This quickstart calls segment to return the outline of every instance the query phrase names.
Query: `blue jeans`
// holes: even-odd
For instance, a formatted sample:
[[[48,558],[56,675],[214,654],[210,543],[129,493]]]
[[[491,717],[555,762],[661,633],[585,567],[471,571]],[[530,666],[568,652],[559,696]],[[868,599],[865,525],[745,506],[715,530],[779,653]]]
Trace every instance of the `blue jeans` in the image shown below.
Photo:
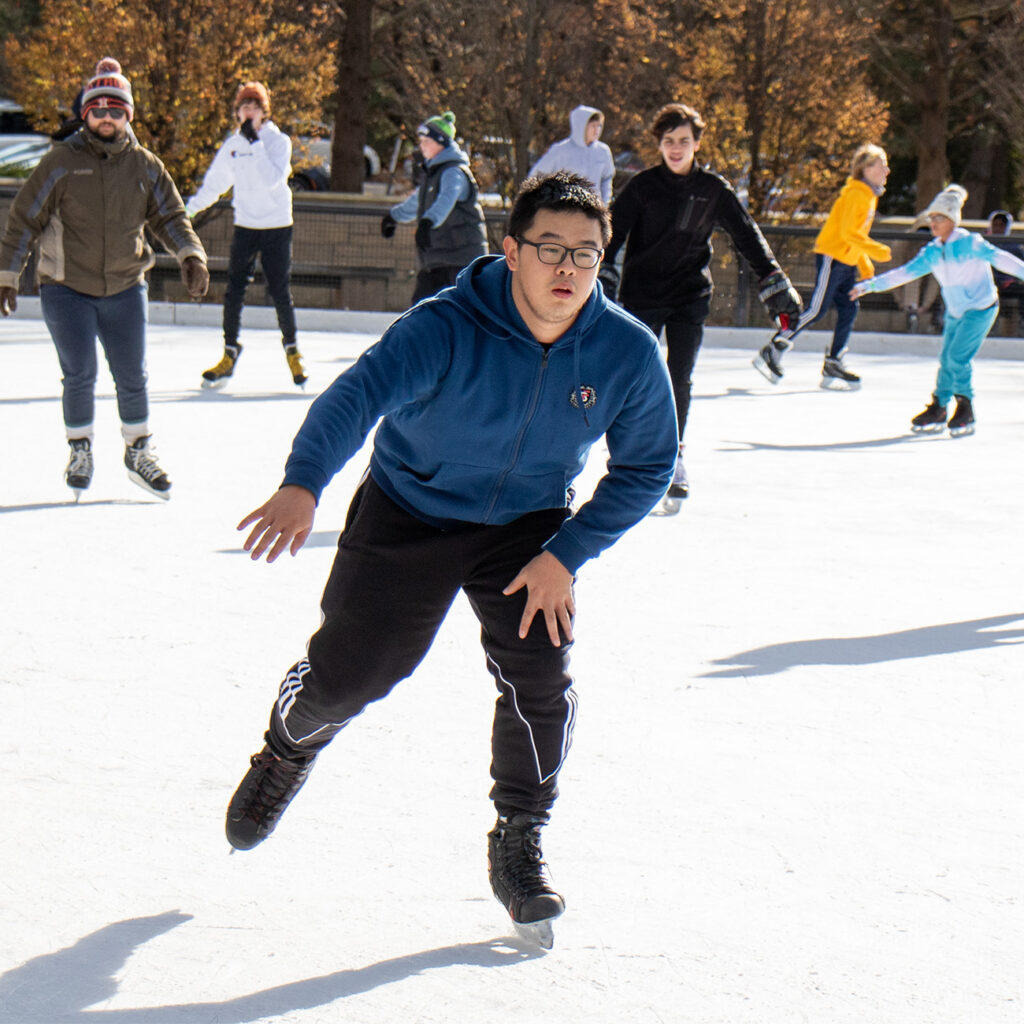
[[[147,376],[145,365],[145,338],[148,315],[147,286],[141,283],[114,295],[99,297],[89,296],[59,284],[43,284],[40,288],[41,310],[56,348],[63,377],[63,414],[66,428],[88,427],[94,422],[95,388],[98,371],[96,340],[100,340],[115,385],[119,415],[122,423],[135,424],[148,419]]]
[[[992,327],[999,313],[998,302],[983,310],[969,310],[960,317],[952,317],[947,309],[943,333],[935,395],[940,404],[947,405],[952,397],[959,395],[973,400],[972,361]]]
[[[791,340],[808,327],[826,315],[834,305],[838,313],[831,346],[827,354],[829,358],[840,358],[847,347],[859,306],[856,301],[849,298],[849,293],[856,283],[857,267],[841,263],[828,256],[816,253],[816,283],[810,299],[795,328],[782,332],[782,336]]]
[[[296,340],[296,323],[290,287],[293,227],[265,229],[235,228],[230,249],[227,284],[223,309],[223,332],[226,345],[236,345],[239,336],[243,303],[248,284],[252,282],[257,254],[260,258],[266,285],[274,303],[284,346],[294,345]]]

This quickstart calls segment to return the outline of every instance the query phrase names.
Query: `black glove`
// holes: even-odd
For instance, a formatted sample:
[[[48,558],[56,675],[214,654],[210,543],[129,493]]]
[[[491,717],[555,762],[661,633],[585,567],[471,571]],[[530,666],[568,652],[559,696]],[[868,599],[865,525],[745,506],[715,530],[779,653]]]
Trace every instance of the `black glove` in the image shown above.
[[[253,125],[251,119],[246,119],[241,125],[239,130],[241,135],[248,140],[251,145],[259,141],[259,136],[257,131]]]
[[[0,286],[0,314],[6,316],[17,310],[17,298],[18,288],[9,286]]]
[[[428,218],[423,218],[418,223],[415,234],[415,242],[418,249],[427,250],[430,246],[432,223]]]
[[[210,278],[206,264],[196,256],[190,256],[185,259],[180,268],[181,278],[190,296],[197,300],[203,297],[207,292]]]
[[[602,287],[606,298],[612,301],[616,301],[620,280],[620,276],[614,264],[608,263],[602,263],[601,267],[598,274],[598,279]]]
[[[397,226],[397,222],[390,213],[386,213],[382,219],[380,225],[380,229],[382,237],[389,239],[394,236]]]
[[[786,275],[778,269],[759,283],[759,299],[763,303],[771,318],[779,323],[781,330],[793,330],[803,310],[803,305],[799,295]]]

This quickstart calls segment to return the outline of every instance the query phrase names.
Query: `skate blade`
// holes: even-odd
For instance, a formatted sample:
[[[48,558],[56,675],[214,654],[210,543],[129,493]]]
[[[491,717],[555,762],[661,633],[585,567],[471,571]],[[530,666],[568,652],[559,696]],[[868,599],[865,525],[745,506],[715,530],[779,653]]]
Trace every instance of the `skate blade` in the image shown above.
[[[524,940],[545,950],[552,950],[554,942],[553,918],[527,924],[512,921],[514,928],[518,936]]]
[[[165,501],[169,501],[170,497],[170,490],[164,491],[158,491],[153,488],[142,478],[129,472],[128,478],[135,484],[152,495]]]
[[[975,433],[975,428],[973,424],[967,426],[952,428],[954,427],[949,428],[950,435],[954,437],[968,436]]]
[[[308,378],[300,381],[292,381],[300,390],[305,391]]]
[[[829,377],[823,377],[819,387],[826,390],[849,391],[855,391],[861,389],[861,382],[851,382]]]
[[[770,384],[777,385],[781,379],[781,375],[776,375],[760,354],[751,361],[753,366]]]
[[[648,514],[657,517],[677,516],[681,510],[683,498],[667,497],[662,499],[661,503]]]
[[[214,380],[209,380],[204,377],[201,381],[201,388],[205,390],[219,390],[225,387],[230,378],[225,377]]]
[[[69,486],[74,496],[74,501],[76,504],[80,502],[82,496],[85,492],[85,488],[81,488],[71,487]]]
[[[911,429],[913,433],[941,433],[945,428],[945,423],[936,423],[938,424],[918,425],[911,424]]]

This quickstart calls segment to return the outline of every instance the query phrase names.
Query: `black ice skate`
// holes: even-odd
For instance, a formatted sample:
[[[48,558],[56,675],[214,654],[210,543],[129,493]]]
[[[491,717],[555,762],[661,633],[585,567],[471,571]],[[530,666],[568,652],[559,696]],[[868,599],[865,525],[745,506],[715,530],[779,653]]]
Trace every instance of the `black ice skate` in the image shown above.
[[[679,513],[682,501],[688,497],[689,491],[688,479],[683,460],[683,446],[680,445],[672,481],[659,506],[651,514],[658,516],[671,516]]]
[[[751,364],[772,384],[778,384],[784,374],[782,367],[782,357],[785,351],[791,347],[792,343],[777,333],[768,344],[762,348]]]
[[[69,439],[71,451],[65,474],[66,485],[74,492],[76,503],[80,498],[82,493],[90,486],[94,468],[93,457],[91,449],[91,442],[89,438]]]
[[[841,357],[836,358],[826,357],[823,366],[820,387],[824,389],[841,390],[858,390],[861,386],[861,377],[847,370]]]
[[[207,389],[216,389],[224,387],[232,375],[243,346],[227,344],[221,359],[215,366],[203,372],[202,377],[202,388]]]
[[[553,946],[552,921],[564,912],[565,900],[553,890],[540,847],[540,830],[545,823],[543,818],[524,813],[499,818],[494,828],[488,835],[489,879],[494,895],[507,909],[517,932],[520,936],[548,950]]]
[[[303,388],[308,378],[306,374],[301,355],[296,345],[290,345],[285,348],[285,352],[288,365],[294,384]]]
[[[124,460],[130,480],[162,500],[169,500],[171,483],[167,475],[157,462],[154,451],[149,447],[150,435],[146,435],[135,440],[131,445],[127,445]]]
[[[920,413],[911,419],[911,429],[915,432],[937,432],[944,429],[946,420],[946,406],[939,403],[937,396],[933,394],[931,403]]]
[[[267,745],[250,759],[251,766],[232,798],[226,815],[226,833],[229,843],[237,850],[251,850],[272,833],[284,811],[305,782],[316,760],[315,754],[301,760],[286,759],[275,754]]]
[[[948,428],[952,436],[962,436],[975,433],[975,421],[971,399],[965,396],[956,395],[956,406],[953,414],[948,421]]]

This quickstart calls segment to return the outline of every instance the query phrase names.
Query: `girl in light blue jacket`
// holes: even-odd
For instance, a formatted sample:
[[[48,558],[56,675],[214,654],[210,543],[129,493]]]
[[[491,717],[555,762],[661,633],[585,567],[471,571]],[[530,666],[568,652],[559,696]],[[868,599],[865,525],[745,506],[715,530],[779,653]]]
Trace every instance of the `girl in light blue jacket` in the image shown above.
[[[936,196],[921,216],[928,219],[933,238],[915,257],[903,266],[859,283],[850,293],[851,300],[869,292],[888,291],[930,273],[937,279],[947,309],[936,386],[930,404],[910,422],[914,431],[942,430],[946,423],[946,408],[951,398],[956,398],[956,409],[947,424],[953,436],[974,433],[972,361],[992,327],[999,313],[998,294],[991,268],[1024,281],[1024,262],[988,242],[982,237],[960,227],[961,211],[968,192],[958,185],[950,185]]]

